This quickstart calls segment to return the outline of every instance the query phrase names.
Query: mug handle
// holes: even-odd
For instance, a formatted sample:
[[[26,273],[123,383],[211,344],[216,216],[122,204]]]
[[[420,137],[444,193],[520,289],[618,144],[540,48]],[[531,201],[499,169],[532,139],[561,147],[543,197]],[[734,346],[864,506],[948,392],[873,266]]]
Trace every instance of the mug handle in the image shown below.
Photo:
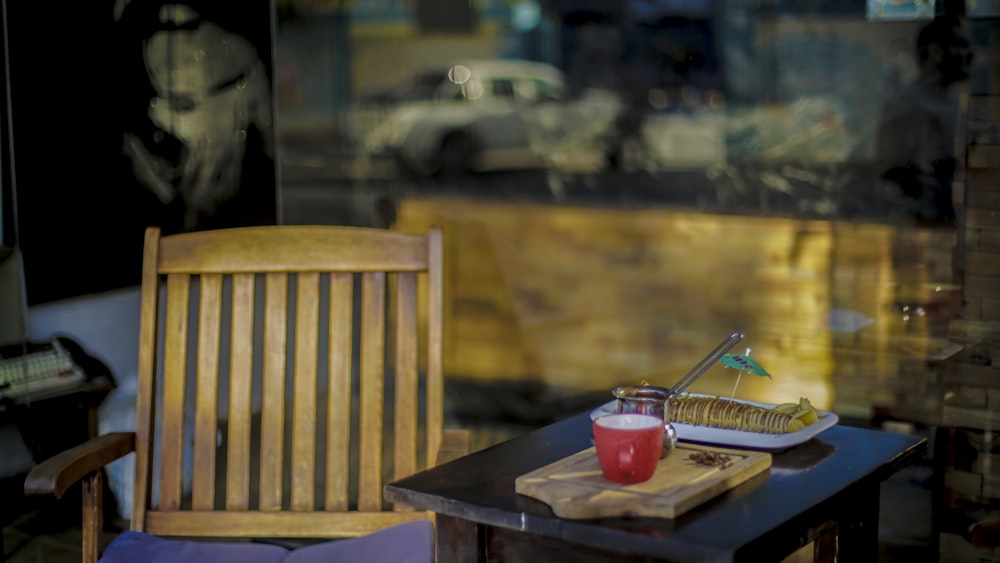
[[[630,477],[634,470],[635,443],[628,441],[619,443],[619,470],[624,474]]]

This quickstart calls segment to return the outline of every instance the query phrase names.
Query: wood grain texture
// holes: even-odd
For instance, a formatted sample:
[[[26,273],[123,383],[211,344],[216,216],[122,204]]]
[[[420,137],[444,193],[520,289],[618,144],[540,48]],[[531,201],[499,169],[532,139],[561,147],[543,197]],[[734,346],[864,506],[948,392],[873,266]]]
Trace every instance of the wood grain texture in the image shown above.
[[[385,311],[385,289],[386,277],[384,273],[365,273],[362,278],[361,330],[362,334],[360,365],[361,375],[360,391],[359,464],[365,469],[358,475],[358,506],[360,511],[376,511],[381,509],[382,500],[384,367]]]
[[[134,451],[136,443],[134,432],[116,432],[98,436],[47,459],[33,468],[25,480],[24,492],[26,496],[50,496],[56,498],[62,498],[69,488],[87,475],[96,471],[105,465]]]
[[[157,269],[160,234],[159,228],[150,227],[144,236],[143,262],[140,295],[140,316],[138,354],[135,444],[135,472],[132,505],[132,530],[142,530],[145,523],[145,513],[151,493],[153,446],[153,432],[156,409],[154,401],[157,361],[157,327],[159,315],[160,279]]]
[[[253,358],[253,302],[255,282],[253,274],[237,274],[232,277],[232,314],[230,350],[230,386],[227,451],[226,508],[230,510],[245,510],[249,508],[250,481],[248,469],[251,463],[251,431]]]
[[[200,277],[199,297],[198,337],[195,411],[192,510],[210,510],[214,508],[216,477],[216,433],[218,429],[218,399],[222,277],[216,274],[209,274]]]
[[[542,500],[560,517],[576,519],[607,517],[638,516],[674,518],[763,472],[771,466],[771,453],[680,443],[661,459],[652,478],[642,483],[626,485],[608,481],[602,473],[593,447],[519,477],[514,481],[517,493]],[[688,456],[700,452],[716,452],[730,457],[730,463],[722,468],[698,464]]]
[[[162,236],[156,228],[147,229],[143,261],[136,433],[107,434],[57,455],[37,467],[25,482],[27,494],[59,497],[83,479],[89,487],[84,503],[85,534],[84,544],[89,560],[96,559],[101,504],[100,469],[138,447],[132,530],[167,536],[337,538],[358,536],[403,522],[431,519],[431,514],[398,504],[392,511],[383,499],[383,482],[390,472],[400,478],[426,467],[418,453],[445,451],[451,460],[469,451],[468,433],[443,429],[441,236],[437,231],[422,235],[363,228],[270,226]],[[185,467],[194,466],[193,483],[185,480]],[[156,474],[160,490],[157,499],[150,496]],[[386,404],[389,384],[397,401]],[[355,307],[359,284],[362,306]],[[417,415],[427,411],[426,424]],[[391,413],[397,423],[384,422]]]
[[[190,276],[185,274],[174,274],[167,277],[167,295],[164,343],[162,427],[161,432],[159,506],[160,510],[176,510],[180,508],[182,489],[184,415],[185,405],[189,298],[190,292]]]
[[[394,478],[399,478],[416,472],[418,468],[417,452],[418,404],[417,328],[417,303],[416,276],[411,273],[402,273],[397,275],[395,284],[394,349],[395,374],[394,443]]]
[[[82,563],[97,563],[101,547],[97,541],[103,528],[103,473],[95,470],[84,478],[82,484],[82,501],[83,505],[81,526],[82,536],[82,548],[81,559]]]
[[[898,287],[927,283],[935,287],[951,283],[955,230],[896,226],[852,221],[806,220],[705,213],[679,209],[615,208],[490,200],[458,194],[406,197],[399,205],[397,227],[416,233],[433,224],[443,228],[447,268],[445,364],[450,372],[475,380],[529,382],[550,387],[603,392],[620,384],[645,380],[669,386],[737,327],[747,334],[753,357],[778,377],[741,379],[739,398],[775,403],[805,395],[819,408],[868,415],[869,405],[892,406],[899,396],[871,392],[886,379],[898,379],[899,338],[932,337],[934,312],[904,322],[894,305]],[[725,370],[711,370],[691,391],[729,395],[734,383]],[[863,330],[847,330],[828,321],[847,311],[864,312],[870,325]],[[829,374],[836,381],[859,374],[867,376],[833,393]],[[1000,281],[992,278],[993,286],[980,285],[990,296]]]
[[[329,383],[327,413],[327,440],[325,510],[346,510],[349,502],[349,480],[351,435],[342,429],[350,428],[352,387],[351,374],[353,330],[353,275],[345,273],[335,273],[330,276],[329,334],[328,359]]]
[[[286,273],[315,270],[330,271],[426,271],[427,255],[426,237],[359,227],[335,230],[317,226],[285,226],[280,232],[251,227],[187,233],[175,235],[161,249],[159,268],[160,273],[190,273],[279,272]],[[289,251],[291,241],[296,251]]]
[[[318,272],[298,273],[297,279],[294,377],[292,410],[291,509],[298,511],[313,510],[315,501],[314,494],[316,474],[316,446],[318,355],[319,301],[320,282]]]
[[[284,274],[270,273],[265,276],[265,287],[263,383],[262,388],[259,504],[260,510],[276,511],[282,508],[286,378],[287,304],[288,277]]]

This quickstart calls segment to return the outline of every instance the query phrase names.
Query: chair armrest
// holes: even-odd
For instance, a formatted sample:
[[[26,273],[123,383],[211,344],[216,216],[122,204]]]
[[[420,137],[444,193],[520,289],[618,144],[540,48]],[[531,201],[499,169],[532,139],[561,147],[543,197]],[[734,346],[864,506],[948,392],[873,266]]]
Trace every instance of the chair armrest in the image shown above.
[[[464,429],[445,429],[442,435],[442,439],[435,465],[440,465],[468,454],[470,449],[471,435],[469,431]]]
[[[26,496],[52,496],[60,499],[72,485],[90,473],[135,450],[135,436],[133,432],[116,432],[96,437],[80,445],[64,451],[46,460],[33,468],[25,480],[24,491]]]

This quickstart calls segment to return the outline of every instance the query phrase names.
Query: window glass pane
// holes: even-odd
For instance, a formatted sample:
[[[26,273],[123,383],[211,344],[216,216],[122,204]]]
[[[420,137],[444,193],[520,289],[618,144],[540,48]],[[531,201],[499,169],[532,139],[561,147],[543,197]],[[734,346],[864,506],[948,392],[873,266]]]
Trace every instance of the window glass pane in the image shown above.
[[[651,379],[668,385],[735,329],[746,330],[754,356],[776,376],[772,382],[708,375],[709,392],[790,403],[804,395],[820,408],[853,407],[893,394],[865,388],[835,389],[834,375],[858,383],[858,372],[896,368],[901,345],[929,351],[943,334],[959,285],[952,262],[963,204],[993,205],[997,198],[966,190],[968,150],[995,141],[996,119],[962,96],[996,96],[999,82],[1000,11],[994,3],[944,0],[665,0],[610,2],[599,0],[484,0],[466,3],[472,13],[435,20],[426,3],[365,0],[349,3],[286,0],[300,15],[278,21],[275,73],[285,210],[298,209],[297,219],[411,229],[442,224],[455,272],[450,291],[449,370],[477,381],[516,381],[527,387],[595,390],[603,399],[614,385]],[[997,297],[977,296],[980,312]]]

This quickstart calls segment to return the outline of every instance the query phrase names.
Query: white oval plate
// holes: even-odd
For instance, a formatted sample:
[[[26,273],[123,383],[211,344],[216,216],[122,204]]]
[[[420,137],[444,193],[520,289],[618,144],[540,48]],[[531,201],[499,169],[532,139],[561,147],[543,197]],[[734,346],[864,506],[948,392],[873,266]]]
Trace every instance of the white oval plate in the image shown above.
[[[672,422],[678,439],[684,441],[770,451],[783,450],[805,442],[838,423],[839,417],[834,413],[817,409],[821,417],[818,421],[796,432],[773,434],[726,429]],[[590,412],[591,418],[616,412],[616,401],[613,400]],[[742,400],[737,401],[765,408],[773,408],[773,404]],[[697,394],[689,394],[693,396],[708,396]]]

